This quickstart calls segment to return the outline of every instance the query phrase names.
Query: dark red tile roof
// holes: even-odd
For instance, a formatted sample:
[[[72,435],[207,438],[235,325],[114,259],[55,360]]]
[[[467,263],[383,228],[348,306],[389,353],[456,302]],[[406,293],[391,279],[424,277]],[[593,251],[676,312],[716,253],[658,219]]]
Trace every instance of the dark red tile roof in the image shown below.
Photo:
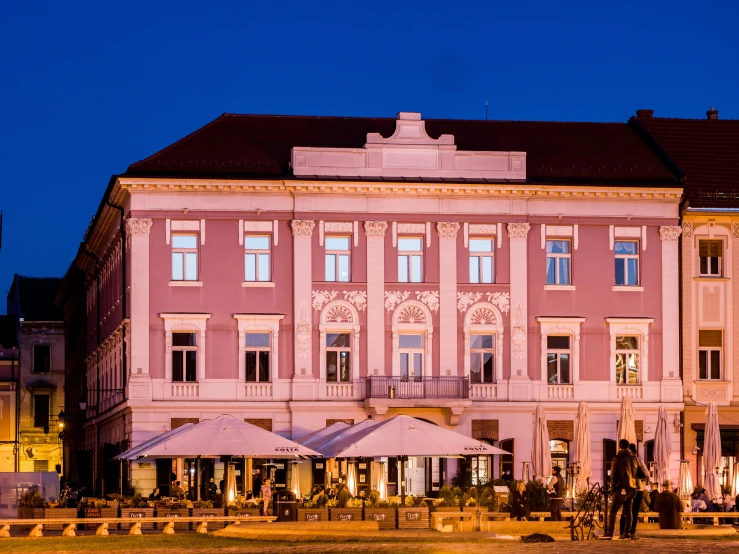
[[[641,139],[635,130],[625,123],[582,123],[463,120],[426,120],[426,129],[430,136],[437,137],[442,134],[453,134],[459,150],[527,151],[527,181],[541,183],[670,186],[679,186],[670,171]],[[388,138],[395,130],[395,119],[224,114],[205,126],[163,150],[129,167],[125,176],[174,177],[293,178],[289,168],[291,148],[295,146],[314,147],[363,147],[368,132],[376,132]]]
[[[640,126],[665,154],[668,164],[670,159],[683,175],[684,196],[691,207],[739,207],[739,120],[701,119],[685,119],[634,117],[629,121],[636,130]]]

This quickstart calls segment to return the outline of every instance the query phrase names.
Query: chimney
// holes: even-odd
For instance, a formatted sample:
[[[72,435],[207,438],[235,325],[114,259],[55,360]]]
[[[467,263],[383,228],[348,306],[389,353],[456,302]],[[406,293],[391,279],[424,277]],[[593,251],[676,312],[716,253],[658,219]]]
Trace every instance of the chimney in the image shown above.
[[[636,111],[637,117],[637,118],[644,119],[651,119],[653,116],[654,110],[648,109],[640,109]]]
[[[710,120],[717,120],[719,111],[713,108],[715,107],[711,106],[709,110],[706,113],[707,119]]]

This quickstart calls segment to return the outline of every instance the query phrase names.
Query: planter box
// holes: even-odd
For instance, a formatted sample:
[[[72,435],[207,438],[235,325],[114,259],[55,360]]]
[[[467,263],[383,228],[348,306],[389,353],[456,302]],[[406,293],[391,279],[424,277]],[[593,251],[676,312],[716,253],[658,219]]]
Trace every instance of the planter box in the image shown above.
[[[462,508],[458,506],[450,507],[436,507],[431,508],[430,511],[435,512],[458,512],[462,511]]]
[[[297,520],[300,522],[315,522],[320,521],[325,522],[329,521],[329,512],[328,508],[297,508]]]
[[[429,508],[398,508],[398,529],[430,529],[430,523]]]
[[[255,507],[253,508],[245,508],[234,508],[226,509],[226,515],[231,516],[252,517],[261,515],[261,510]]]
[[[189,516],[189,510],[187,507],[182,509],[166,510],[165,509],[157,510],[156,516],[162,518],[169,518],[175,521],[179,518],[185,518]],[[175,530],[189,530],[189,522],[184,522],[182,523],[175,523]],[[163,528],[164,523],[158,523],[157,525]]]
[[[212,508],[192,508],[192,516],[196,517],[200,516],[205,518],[210,517],[224,517],[224,509]],[[193,522],[190,525],[193,530],[197,528],[197,523]],[[222,527],[226,524],[218,524]]]
[[[470,512],[474,513],[474,512],[478,511],[478,507],[468,506],[464,507],[463,507],[462,511],[465,512]],[[479,511],[482,512],[487,512],[491,511],[489,507],[485,506],[486,507],[479,507]]]
[[[152,517],[154,516],[154,508],[121,508],[121,518],[134,520],[138,519]],[[141,530],[146,529],[150,530],[154,529],[154,523],[141,523]],[[130,525],[126,523],[121,523],[121,529],[129,529]]]
[[[18,519],[42,519],[44,516],[45,508],[40,508],[18,507]]]
[[[339,522],[346,521],[362,521],[362,508],[357,507],[343,508],[333,507],[329,509],[329,517],[330,521],[335,521]]]
[[[78,518],[78,508],[46,508],[43,516],[45,519],[62,518]],[[59,524],[48,524],[43,527],[48,530],[63,530],[63,525]]]
[[[380,530],[384,530],[395,529],[397,525],[396,519],[397,515],[395,508],[365,508],[365,514],[364,512],[365,521],[377,521]]]

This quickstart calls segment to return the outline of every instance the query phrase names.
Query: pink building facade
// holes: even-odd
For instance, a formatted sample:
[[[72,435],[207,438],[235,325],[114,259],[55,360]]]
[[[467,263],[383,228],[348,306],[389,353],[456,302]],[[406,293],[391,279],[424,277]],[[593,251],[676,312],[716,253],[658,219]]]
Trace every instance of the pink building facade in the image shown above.
[[[665,405],[672,419],[684,410],[679,361],[678,219],[681,188],[626,125],[490,122],[423,121],[418,113],[400,113],[396,120],[344,120],[326,123],[307,118],[224,117],[112,180],[106,198],[124,211],[103,204],[86,240],[100,263],[85,255],[78,264],[87,275],[88,346],[85,373],[82,450],[92,452],[97,480],[106,478],[107,451],[135,445],[178,424],[230,413],[296,440],[337,420],[352,422],[408,414],[502,446],[512,457],[458,460],[416,460],[408,492],[432,493],[459,470],[471,473],[473,482],[497,477],[507,468],[519,479],[531,457],[535,407],[546,407],[553,457],[561,466],[574,461],[570,453],[578,402],[590,404],[592,479],[600,482],[614,442],[621,398],[633,399],[640,449],[648,458],[659,406]],[[251,149],[220,148],[218,126],[239,124],[252,133],[254,125],[273,126]],[[122,478],[138,491],[148,493],[159,481],[154,463],[133,463]],[[177,166],[203,144],[220,154],[203,169]],[[299,469],[304,490],[316,479],[309,463]],[[257,157],[265,150],[282,164],[279,170]],[[675,478],[681,433],[673,429]]]

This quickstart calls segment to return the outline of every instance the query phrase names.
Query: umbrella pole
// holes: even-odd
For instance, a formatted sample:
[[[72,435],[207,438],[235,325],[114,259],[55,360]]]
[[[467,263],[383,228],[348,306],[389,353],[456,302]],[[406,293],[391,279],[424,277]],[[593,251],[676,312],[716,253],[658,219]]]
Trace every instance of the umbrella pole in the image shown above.
[[[195,496],[195,500],[198,501],[200,500],[200,455],[196,459],[195,483],[195,490],[196,488]]]
[[[400,456],[398,459],[400,463],[400,481],[401,503],[401,507],[405,507],[405,499],[406,495],[405,492],[405,470],[404,472],[405,464],[406,459],[407,461],[407,456]]]

